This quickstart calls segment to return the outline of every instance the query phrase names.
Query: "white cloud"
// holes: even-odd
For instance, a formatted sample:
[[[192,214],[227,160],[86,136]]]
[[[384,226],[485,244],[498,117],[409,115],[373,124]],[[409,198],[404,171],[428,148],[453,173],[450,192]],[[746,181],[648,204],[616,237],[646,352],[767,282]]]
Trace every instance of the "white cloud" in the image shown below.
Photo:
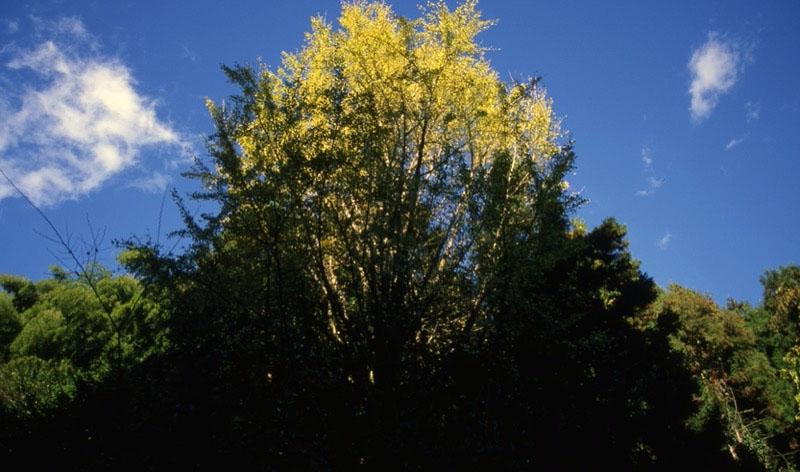
[[[183,146],[181,136],[168,125],[157,118],[155,101],[139,94],[135,88],[136,83],[127,67],[111,58],[77,52],[75,44],[92,45],[93,40],[80,21],[73,18],[50,21],[33,18],[39,30],[50,30],[71,37],[73,46],[66,46],[54,41],[45,41],[30,49],[16,49],[6,67],[9,74],[34,71],[39,83],[23,83],[14,93],[0,88],[0,151],[0,166],[37,205],[50,205],[96,191],[113,177],[127,171],[142,170],[142,153],[146,148]],[[0,185],[0,199],[12,195],[8,185]]]
[[[743,142],[745,138],[744,137],[742,138],[735,138],[728,142],[725,147],[725,150],[729,150],[737,146]]]
[[[735,43],[725,40],[712,32],[705,43],[693,52],[691,59],[688,65],[692,78],[689,93],[691,97],[690,111],[692,120],[699,122],[707,118],[716,106],[720,96],[728,91],[736,82],[742,61],[742,55]]]
[[[655,243],[658,248],[663,250],[667,248],[671,241],[672,237],[671,233],[670,232],[666,232],[661,238],[657,239]]]

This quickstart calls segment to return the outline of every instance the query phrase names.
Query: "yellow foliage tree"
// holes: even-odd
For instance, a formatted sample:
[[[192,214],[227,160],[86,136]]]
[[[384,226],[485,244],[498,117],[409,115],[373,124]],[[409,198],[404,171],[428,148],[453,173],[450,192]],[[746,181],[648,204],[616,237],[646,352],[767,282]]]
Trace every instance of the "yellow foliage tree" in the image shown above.
[[[481,19],[474,0],[449,10],[443,2],[429,4],[419,19],[410,20],[397,15],[386,4],[359,2],[343,4],[338,30],[321,18],[313,19],[303,47],[296,53],[284,53],[282,69],[226,67],[229,78],[243,89],[232,105],[207,103],[218,130],[209,145],[216,167],[198,173],[224,207],[219,222],[223,242],[217,248],[267,248],[264,286],[274,287],[287,277],[269,271],[295,263],[314,282],[331,342],[355,351],[362,364],[347,376],[379,387],[397,384],[402,376],[401,360],[418,345],[443,346],[446,340],[478,329],[491,318],[485,309],[486,296],[510,275],[511,259],[535,243],[546,230],[566,234],[569,210],[580,202],[563,180],[575,159],[548,99],[536,81],[508,84],[500,81],[475,37],[492,23]]]

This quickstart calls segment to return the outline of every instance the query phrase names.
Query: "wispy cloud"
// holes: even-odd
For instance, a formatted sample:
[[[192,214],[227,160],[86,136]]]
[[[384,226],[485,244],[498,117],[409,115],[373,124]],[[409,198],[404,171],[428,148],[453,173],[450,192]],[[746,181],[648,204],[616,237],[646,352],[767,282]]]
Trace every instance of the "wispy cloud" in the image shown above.
[[[736,83],[743,61],[742,54],[737,44],[715,33],[710,33],[706,42],[693,52],[688,66],[691,74],[691,83],[689,89],[689,93],[691,97],[690,112],[693,121],[700,122],[709,117],[718,102],[720,96],[728,91]]]
[[[656,240],[655,244],[658,248],[663,250],[667,248],[668,247],[670,243],[672,238],[672,234],[668,231],[660,238]]]
[[[664,178],[657,178],[653,175],[648,175],[647,182],[647,188],[640,190],[635,193],[636,196],[644,197],[653,195],[657,189],[661,188],[664,182]],[[643,146],[641,152],[641,157],[644,167],[645,173],[652,174],[652,171],[654,160],[652,156],[653,152],[649,147]]]
[[[740,138],[736,138],[732,139],[726,144],[725,149],[726,150],[730,150],[742,143],[745,139],[744,137]]]
[[[30,15],[29,19],[33,25],[36,36],[40,39],[47,39],[72,43],[79,41],[94,47],[99,46],[96,38],[88,32],[80,19],[76,17],[62,17],[54,20]]]
[[[745,105],[746,114],[746,118],[748,123],[758,120],[760,117],[761,105],[757,102],[746,102]]]
[[[54,21],[31,18],[37,30],[49,33],[58,40],[45,40],[28,49],[18,48],[11,52],[11,60],[6,62],[6,73],[28,77],[29,81],[14,90],[0,89],[0,154],[0,166],[33,201],[40,205],[50,205],[98,190],[113,177],[125,171],[143,170],[147,174],[153,174],[142,166],[142,152],[149,148],[167,146],[172,154],[183,143],[179,133],[156,117],[156,101],[140,94],[135,88],[136,83],[127,67],[115,59],[84,51],[87,47],[93,50],[96,42],[78,19],[70,18]],[[14,194],[8,185],[0,183],[0,199]],[[36,81],[30,81],[31,74],[31,70]]]
[[[4,32],[8,34],[13,34],[19,31],[19,25],[17,21],[9,19],[4,19],[0,21],[3,26]]]
[[[192,62],[197,62],[198,58],[198,54],[191,48],[187,45],[184,45],[183,48],[182,53],[182,57],[187,59],[191,61]]]
[[[646,168],[650,168],[653,164],[653,160],[651,156],[651,151],[648,147],[644,146],[646,147],[642,147],[641,153],[641,157],[644,164]]]
[[[158,193],[164,191],[170,181],[170,177],[160,172],[154,172],[151,174],[132,181],[129,185],[131,187],[137,188],[145,192],[152,193]]]
[[[652,176],[648,178],[648,182],[651,188],[656,189],[660,188],[663,184],[664,180],[663,178],[659,179],[657,179]]]
[[[662,186],[664,182],[664,178],[658,179],[654,177],[650,176],[648,179],[648,188],[643,190],[639,190],[636,194],[638,196],[649,196],[653,195],[656,191],[658,189]]]

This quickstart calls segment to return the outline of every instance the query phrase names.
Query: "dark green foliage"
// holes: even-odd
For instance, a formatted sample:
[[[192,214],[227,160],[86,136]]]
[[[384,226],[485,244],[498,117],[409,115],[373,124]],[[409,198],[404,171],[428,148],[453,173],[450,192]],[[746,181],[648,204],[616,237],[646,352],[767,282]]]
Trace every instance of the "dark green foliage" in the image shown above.
[[[0,275],[0,287],[14,295],[13,302],[14,306],[17,312],[21,312],[29,308],[36,302],[37,298],[36,288],[31,281],[22,277],[10,275]]]
[[[22,329],[22,322],[19,315],[13,305],[12,298],[4,292],[0,292],[0,362],[4,362],[8,355],[8,347]]]
[[[707,450],[716,445],[727,452],[734,466],[772,469],[793,468],[798,445],[792,438],[796,433],[790,383],[780,377],[780,367],[771,362],[767,347],[770,336],[765,337],[760,323],[765,307],[755,310],[746,305],[729,302],[729,309],[723,310],[707,297],[678,286],[671,286],[640,321],[647,332],[655,329],[665,336],[671,350],[691,375],[695,385],[688,392],[697,402],[690,415],[684,418],[689,429],[708,438]]]
[[[47,360],[60,357],[62,347],[60,342],[62,337],[64,320],[60,312],[43,307],[38,309],[30,310],[22,314],[27,318],[24,327],[14,340],[8,347],[13,357],[34,356]]]
[[[745,314],[754,331],[758,334],[760,348],[767,353],[773,365],[778,366],[783,366],[783,358],[792,347],[797,344],[800,339],[800,266],[788,266],[773,270],[767,270],[760,280],[764,288],[762,305],[756,308],[747,307]]]
[[[48,414],[62,403],[69,400],[75,393],[74,370],[68,362],[56,360],[47,361],[35,356],[18,356],[10,361],[0,366],[0,399],[3,411],[18,418],[40,417]]]
[[[330,327],[330,303],[309,267],[316,263],[300,232],[261,232],[260,219],[269,217],[291,229],[287,215],[245,206],[234,199],[204,226],[188,223],[192,246],[181,256],[162,255],[157,246],[131,245],[119,258],[147,284],[148,292],[132,277],[111,278],[109,272],[73,279],[62,272],[36,284],[17,277],[3,277],[10,294],[0,293],[0,327],[4,356],[0,369],[0,452],[13,461],[37,451],[78,469],[106,469],[111,467],[208,469],[224,465],[248,469],[376,467],[419,468],[588,468],[606,464],[619,469],[792,469],[797,448],[793,382],[780,376],[795,328],[792,267],[765,275],[765,302],[757,308],[733,302],[722,310],[708,298],[675,285],[661,294],[628,253],[624,227],[610,219],[588,233],[567,223],[569,203],[545,184],[532,189],[550,203],[505,217],[503,237],[475,247],[476,270],[469,275],[456,271],[426,300],[405,299],[398,305],[383,305],[379,297],[360,309],[357,294],[343,300],[365,325]],[[489,174],[485,182],[484,224],[475,235],[496,232],[506,177]],[[468,296],[477,277],[487,289],[477,300]],[[567,172],[573,156],[568,149],[561,172]],[[418,321],[410,324],[394,319],[402,315]],[[219,200],[232,198],[220,189]]]
[[[147,406],[141,393],[151,387],[139,373],[144,363],[163,350],[163,335],[157,321],[160,312],[151,300],[142,298],[142,288],[136,280],[126,276],[112,278],[108,271],[97,266],[95,275],[73,279],[61,270],[56,270],[52,279],[33,283],[17,277],[1,276],[5,287],[13,294],[13,298],[0,291],[0,327],[2,355],[0,366],[0,457],[4,463],[22,460],[34,465],[45,460],[60,460],[69,468],[87,469],[109,467],[126,457],[125,446]],[[138,401],[133,400],[134,391],[139,393]],[[19,313],[15,307],[26,308]]]

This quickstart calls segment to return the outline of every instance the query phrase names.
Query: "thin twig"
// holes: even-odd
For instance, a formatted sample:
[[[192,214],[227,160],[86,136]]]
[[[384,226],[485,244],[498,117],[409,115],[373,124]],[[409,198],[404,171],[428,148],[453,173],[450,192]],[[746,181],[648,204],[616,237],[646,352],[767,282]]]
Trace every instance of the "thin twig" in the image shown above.
[[[165,201],[169,188],[170,187],[166,187],[162,196],[159,213],[157,231],[156,246],[160,246],[160,239],[162,220],[163,212]]]
[[[11,186],[44,220],[56,236],[58,242],[67,252],[75,263],[77,268],[84,276],[87,280],[87,284],[91,289],[106,315],[112,328],[116,332],[117,342],[117,350],[116,357],[118,372],[121,370],[121,333],[119,328],[112,315],[112,309],[103,299],[100,295],[95,283],[92,279],[92,275],[80,261],[69,243],[69,234],[66,240],[45,213],[19,188],[5,172],[1,167],[0,173]]]

